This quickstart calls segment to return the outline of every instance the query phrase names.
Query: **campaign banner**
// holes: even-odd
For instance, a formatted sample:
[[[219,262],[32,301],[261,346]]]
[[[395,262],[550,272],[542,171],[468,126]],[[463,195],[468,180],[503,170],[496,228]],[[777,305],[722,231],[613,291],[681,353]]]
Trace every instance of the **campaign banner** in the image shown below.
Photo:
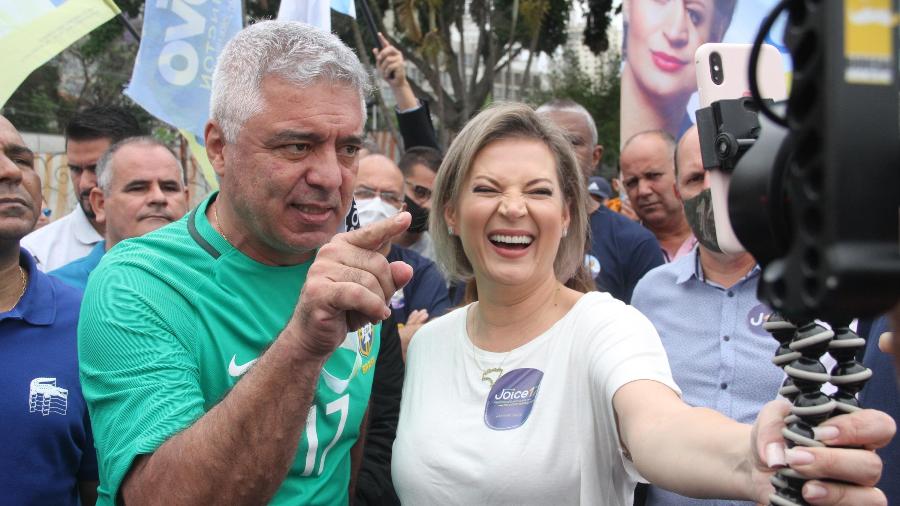
[[[113,0],[30,0],[25,7],[21,0],[0,0],[0,48],[0,69],[0,106],[4,105],[29,74],[79,39],[120,12]]]
[[[205,175],[211,184],[215,184],[215,178],[202,146],[204,126],[208,118],[213,71],[219,54],[226,44],[242,27],[241,0],[151,0],[146,3],[141,41],[131,80],[124,93],[157,118],[179,129],[189,142],[192,152],[201,164]]]
[[[323,29],[327,31],[331,31],[331,10],[356,18],[354,0],[284,0],[280,3],[277,19],[287,21],[300,21]]]
[[[661,4],[657,0],[623,0],[623,42],[622,53],[620,145],[636,134],[648,130],[664,130],[677,139],[695,122],[694,114],[699,104],[694,57],[696,49],[706,42],[752,43],[764,18],[777,5],[775,0],[671,0]],[[785,72],[790,72],[790,55],[783,43],[784,18],[775,23],[766,41],[781,52]]]

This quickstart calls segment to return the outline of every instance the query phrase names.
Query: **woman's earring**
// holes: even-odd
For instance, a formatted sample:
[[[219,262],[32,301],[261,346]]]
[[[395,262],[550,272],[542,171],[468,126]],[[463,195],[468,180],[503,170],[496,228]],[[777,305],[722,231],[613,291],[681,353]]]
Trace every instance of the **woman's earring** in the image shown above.
[[[453,227],[448,225],[448,231],[449,235],[454,235],[454,231]]]
[[[566,237],[568,232],[568,228],[564,229],[562,233],[562,237]]]

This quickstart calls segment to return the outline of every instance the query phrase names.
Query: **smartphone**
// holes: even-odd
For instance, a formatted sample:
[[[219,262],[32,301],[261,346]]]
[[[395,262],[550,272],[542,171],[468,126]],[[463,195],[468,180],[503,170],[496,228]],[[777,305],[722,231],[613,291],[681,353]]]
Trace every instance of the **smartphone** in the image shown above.
[[[718,43],[707,43],[700,46],[695,53],[695,68],[697,79],[700,108],[707,107],[718,100],[739,98],[750,95],[748,78],[749,60],[752,44]],[[727,207],[727,199],[731,176],[723,171],[713,170],[709,174],[716,229],[717,242],[724,252],[734,254],[746,251],[737,238],[731,225]],[[757,67],[757,78],[761,97],[781,101],[787,99],[787,79],[781,54],[774,46],[763,44]]]

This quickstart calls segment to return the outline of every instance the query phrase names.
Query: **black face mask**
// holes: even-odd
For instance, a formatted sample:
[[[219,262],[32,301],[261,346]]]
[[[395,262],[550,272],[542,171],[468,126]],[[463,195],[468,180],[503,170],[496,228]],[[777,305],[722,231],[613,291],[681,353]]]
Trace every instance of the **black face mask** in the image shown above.
[[[414,233],[420,233],[425,232],[428,228],[429,210],[420,206],[407,196],[405,196],[406,210],[410,212],[412,219],[408,231]]]
[[[683,201],[684,205],[686,218],[697,240],[705,247],[714,252],[720,253],[722,252],[717,242],[714,213],[711,198],[711,190],[707,188],[702,191],[696,196]]]

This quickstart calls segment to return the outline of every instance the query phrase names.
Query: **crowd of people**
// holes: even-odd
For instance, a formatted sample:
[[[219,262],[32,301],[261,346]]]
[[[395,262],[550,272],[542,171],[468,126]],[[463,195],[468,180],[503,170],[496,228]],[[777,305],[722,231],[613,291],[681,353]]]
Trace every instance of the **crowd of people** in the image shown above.
[[[10,371],[0,379],[5,430],[0,481],[15,504],[538,504],[679,505],[768,503],[773,472],[787,466],[807,477],[801,499],[815,505],[882,504],[900,497],[896,474],[900,450],[892,441],[900,408],[892,362],[869,341],[865,362],[878,372],[860,396],[870,408],[830,418],[814,429],[818,447],[787,446],[781,432],[791,405],[776,398],[785,376],[770,360],[779,344],[762,328],[769,310],[755,295],[761,269],[749,254],[724,254],[718,247],[697,129],[687,126],[676,137],[651,120],[628,121],[636,130],[623,144],[618,181],[631,206],[610,205],[613,185],[594,174],[604,155],[594,118],[578,103],[558,98],[535,109],[520,103],[493,103],[471,119],[448,147],[439,146],[427,105],[412,93],[401,52],[382,38],[383,48],[374,50],[378,72],[394,92],[405,153],[395,162],[364,136],[370,77],[358,59],[336,36],[297,22],[262,21],[243,29],[222,51],[214,71],[205,145],[220,186],[190,210],[184,168],[166,144],[145,135],[140,124],[124,109],[98,106],[78,113],[66,128],[66,155],[78,204],[71,213],[35,230],[44,209],[33,154],[9,120],[0,121],[0,307],[0,349]],[[631,44],[624,78],[640,85],[640,52]],[[715,39],[726,21],[708,16],[699,26]],[[630,32],[644,26],[626,10]],[[888,329],[882,318],[871,325],[871,334]]]

